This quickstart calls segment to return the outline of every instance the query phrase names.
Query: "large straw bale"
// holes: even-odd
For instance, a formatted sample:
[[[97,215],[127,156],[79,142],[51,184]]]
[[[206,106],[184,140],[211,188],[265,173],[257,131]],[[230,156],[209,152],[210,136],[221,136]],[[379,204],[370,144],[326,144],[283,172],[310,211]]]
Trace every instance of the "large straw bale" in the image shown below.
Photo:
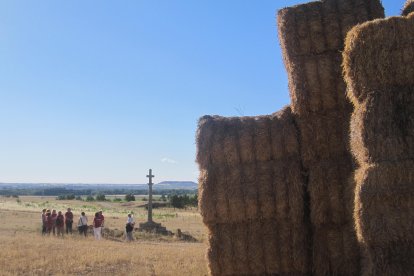
[[[353,224],[349,224],[344,226],[333,226],[317,227],[313,229],[313,271],[314,275],[359,275],[360,269],[360,256],[358,242],[355,235],[353,235]]]
[[[391,17],[385,21],[379,21],[364,25],[351,31],[347,39],[347,47],[344,54],[344,70],[349,86],[348,96],[354,101],[355,109],[351,122],[351,135],[353,142],[353,153],[359,162],[378,162],[386,160],[398,160],[414,157],[414,97],[413,91],[414,83],[414,33],[414,14],[405,18]],[[395,33],[402,34],[396,39],[390,39],[391,37],[395,38]],[[372,96],[373,91],[381,91]]]
[[[379,246],[390,243],[395,240],[410,240],[414,241],[414,200],[414,160],[393,163],[377,164],[366,167],[361,167],[356,175],[358,184],[356,196],[358,203],[355,213],[357,220],[358,237],[366,243]]]
[[[293,273],[304,274],[310,270],[309,227],[305,217],[305,180],[301,162],[297,130],[289,107],[269,116],[230,118],[224,118],[216,116],[206,116],[201,119],[197,136],[199,146],[198,159],[201,171],[199,181],[200,209],[204,222],[210,230],[208,257],[212,274],[217,275],[274,273],[274,274]],[[210,158],[207,158],[201,153],[202,148]]]
[[[366,23],[352,29],[348,35],[344,55],[344,70],[348,88],[348,96],[356,107],[351,121],[351,143],[352,151],[358,162],[359,168],[355,174],[356,189],[354,215],[358,238],[362,246],[364,268],[362,272],[366,275],[414,275],[414,145],[414,83],[413,79],[414,73],[414,14],[412,13],[406,17],[395,17]]]
[[[294,229],[287,223],[280,224],[273,219],[267,220],[258,219],[253,221],[248,221],[240,223],[231,223],[217,224],[210,228],[210,247],[208,253],[209,258],[215,258],[209,262],[210,271],[214,275],[289,275],[307,275],[309,272],[309,262],[306,236]]]
[[[343,156],[343,162],[333,162],[328,160],[315,166],[311,166],[309,172],[309,180],[308,189],[310,197],[311,209],[311,221],[313,225],[319,227],[325,225],[343,225],[346,223],[352,223],[352,209],[352,205],[344,201],[354,198],[348,193],[353,193],[353,185],[350,172],[352,168],[351,162],[349,160],[351,156]]]
[[[296,6],[279,11],[278,21],[281,45],[284,53],[284,61],[288,72],[290,93],[292,100],[292,108],[298,128],[302,163],[308,175],[308,188],[313,238],[313,271],[318,275],[334,274],[347,275],[357,274],[360,269],[359,258],[359,249],[353,224],[352,213],[354,190],[354,183],[352,179],[353,164],[349,144],[349,124],[352,111],[352,106],[346,98],[346,87],[343,79],[341,66],[342,60],[341,53],[345,36],[349,29],[357,24],[385,16],[380,1],[362,0],[347,1],[339,0],[328,0]],[[347,250],[342,246],[336,246],[337,240],[347,244]],[[323,240],[327,234],[331,239]]]
[[[362,102],[355,105],[355,110],[351,120],[352,151],[356,159],[361,163],[365,162],[370,163],[381,162],[386,160],[393,161],[405,159],[414,158],[414,95],[413,91],[414,85],[405,87],[403,86],[397,86],[385,87],[378,91],[382,91],[373,97],[368,97]]]
[[[310,114],[305,117],[297,118],[297,124],[300,131],[301,154],[303,163],[306,168],[308,168],[318,162],[323,162],[326,160],[342,162],[342,157],[349,154],[349,137],[348,132],[351,108],[350,108],[345,112],[331,112],[327,114]],[[350,161],[349,157],[346,161]]]
[[[414,12],[414,0],[407,0],[404,6],[402,14],[404,16],[406,16],[413,12]]]
[[[324,110],[339,109],[346,106],[345,95],[345,87],[341,73],[341,56],[340,52],[343,48],[344,37],[350,28],[359,23],[385,16],[380,1],[362,0],[345,1],[341,0],[325,0],[286,8],[279,11],[278,16],[279,35],[284,56],[285,65],[288,72],[290,92],[292,101],[292,109],[295,114],[302,115],[312,112],[320,112]]]
[[[288,108],[270,116],[231,118],[207,116],[200,119],[197,140],[197,160],[200,166],[200,207],[204,222],[211,231],[209,257],[211,273],[215,275],[249,274],[298,275],[313,273],[320,275],[328,273],[335,275],[355,275],[359,270],[359,251],[353,226],[350,207],[353,194],[353,182],[348,181],[352,171],[352,161],[350,157],[347,134],[352,107],[346,98],[346,88],[341,73],[341,54],[345,33],[356,24],[383,16],[383,10],[379,0],[323,0],[280,10],[278,18],[281,42],[289,78],[290,93],[292,100],[292,111]]]
[[[350,31],[346,39],[346,47],[344,53],[344,72],[348,87],[348,97],[354,102],[361,102],[373,91],[381,91],[385,88],[401,88],[407,86],[414,85],[414,70],[412,66],[414,62],[414,30],[412,27],[414,23],[414,17],[411,13],[408,17],[392,17],[385,20],[379,20],[372,22],[365,23]]]
[[[414,162],[412,160],[386,164],[381,163],[365,167],[361,167],[356,174],[357,185],[355,203],[355,218],[358,237],[364,248],[365,257],[368,261],[366,275],[413,275],[414,269]]]
[[[205,117],[201,119],[198,138],[199,142],[199,154],[202,146],[210,158],[205,158],[202,154],[198,155],[201,172],[200,177],[200,208],[205,224],[233,222],[238,222],[255,219],[259,217],[266,219],[270,218],[285,217],[285,212],[289,211],[293,216],[289,219],[297,221],[303,221],[303,199],[305,188],[296,129],[289,108],[288,108],[271,116],[237,118]],[[204,134],[213,142],[209,144],[205,142]],[[289,200],[293,203],[288,205]]]

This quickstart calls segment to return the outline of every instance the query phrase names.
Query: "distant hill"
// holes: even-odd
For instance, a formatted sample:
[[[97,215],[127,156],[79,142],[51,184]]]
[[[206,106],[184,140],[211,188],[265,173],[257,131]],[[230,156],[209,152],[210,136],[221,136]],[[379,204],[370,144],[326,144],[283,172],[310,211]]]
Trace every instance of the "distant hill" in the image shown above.
[[[45,190],[47,190],[54,195],[64,194],[69,191],[80,191],[76,194],[82,193],[83,190],[88,194],[92,192],[97,192],[101,191],[106,192],[115,191],[120,193],[124,192],[143,191],[148,191],[148,184],[104,184],[106,183],[98,184],[68,183],[0,183],[0,194],[7,194],[6,191],[20,191],[25,194],[43,194]],[[164,181],[159,183],[155,183],[153,187],[154,190],[196,190],[198,187],[197,183],[190,181]]]
[[[164,181],[153,185],[154,189],[192,189],[190,190],[196,189],[198,188],[198,184],[194,182],[190,181]]]

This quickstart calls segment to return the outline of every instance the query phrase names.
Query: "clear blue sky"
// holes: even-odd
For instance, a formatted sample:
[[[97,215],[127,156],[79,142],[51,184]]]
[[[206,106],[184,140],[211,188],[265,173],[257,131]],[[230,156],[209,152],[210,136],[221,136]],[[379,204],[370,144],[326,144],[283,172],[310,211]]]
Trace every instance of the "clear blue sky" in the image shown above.
[[[278,42],[275,13],[279,8],[305,2],[274,0],[249,1],[245,0],[205,1],[181,0],[68,1],[44,0],[40,1],[0,0],[0,182],[97,183],[147,183],[146,172],[151,167],[156,175],[155,182],[166,180],[197,180],[197,166],[195,162],[195,132],[198,118],[206,113],[228,116],[269,114],[289,103],[287,81]],[[383,0],[387,15],[399,15],[404,0]]]

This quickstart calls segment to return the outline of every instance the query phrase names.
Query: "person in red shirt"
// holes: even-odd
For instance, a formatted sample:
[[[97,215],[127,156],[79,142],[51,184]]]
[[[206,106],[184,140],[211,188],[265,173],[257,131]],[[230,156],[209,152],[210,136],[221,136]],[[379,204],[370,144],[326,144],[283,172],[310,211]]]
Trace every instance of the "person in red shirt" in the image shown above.
[[[61,211],[59,211],[57,216],[56,219],[55,224],[57,232],[57,236],[63,236],[64,230],[64,217]]]
[[[68,208],[66,213],[65,214],[65,220],[66,230],[66,234],[72,234],[73,217],[73,213],[71,212],[71,208]]]
[[[99,213],[99,215],[102,221],[101,228],[101,236],[103,236],[103,232],[104,224],[105,220],[104,222],[104,217],[102,213],[102,210],[100,210]]]
[[[94,234],[96,240],[100,240],[101,239],[101,235],[102,227],[103,220],[99,212],[98,211],[95,215],[93,222],[93,226]]]
[[[52,219],[51,215],[50,210],[47,210],[46,213],[46,232],[49,236],[51,232],[53,227],[54,221]]]
[[[52,226],[52,229],[53,235],[56,235],[56,224],[57,214],[55,209],[51,211],[53,212],[52,213],[50,217],[49,218],[51,221],[50,222]]]

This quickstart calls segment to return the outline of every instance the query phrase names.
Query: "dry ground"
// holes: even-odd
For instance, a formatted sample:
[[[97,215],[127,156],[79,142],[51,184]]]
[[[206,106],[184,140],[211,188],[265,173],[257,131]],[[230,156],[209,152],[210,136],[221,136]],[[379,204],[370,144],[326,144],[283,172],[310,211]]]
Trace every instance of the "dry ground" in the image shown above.
[[[206,240],[206,230],[201,221],[201,217],[195,209],[191,210],[158,209],[154,211],[154,219],[174,232],[178,228],[190,234],[200,241],[195,243],[183,242],[176,239],[149,235],[137,234],[137,240],[131,243],[119,242],[108,240],[95,241],[92,236],[84,238],[76,234],[62,238],[52,237],[41,237],[40,232],[40,211],[44,208],[55,209],[63,211],[68,207],[73,207],[76,221],[81,211],[85,211],[91,221],[93,213],[100,209],[104,211],[106,227],[123,231],[127,213],[133,210],[137,222],[145,222],[146,212],[141,206],[142,202],[125,203],[68,201],[57,201],[51,197],[20,197],[20,199],[0,197],[0,275],[119,275],[207,275],[207,263],[205,256],[207,247]]]

